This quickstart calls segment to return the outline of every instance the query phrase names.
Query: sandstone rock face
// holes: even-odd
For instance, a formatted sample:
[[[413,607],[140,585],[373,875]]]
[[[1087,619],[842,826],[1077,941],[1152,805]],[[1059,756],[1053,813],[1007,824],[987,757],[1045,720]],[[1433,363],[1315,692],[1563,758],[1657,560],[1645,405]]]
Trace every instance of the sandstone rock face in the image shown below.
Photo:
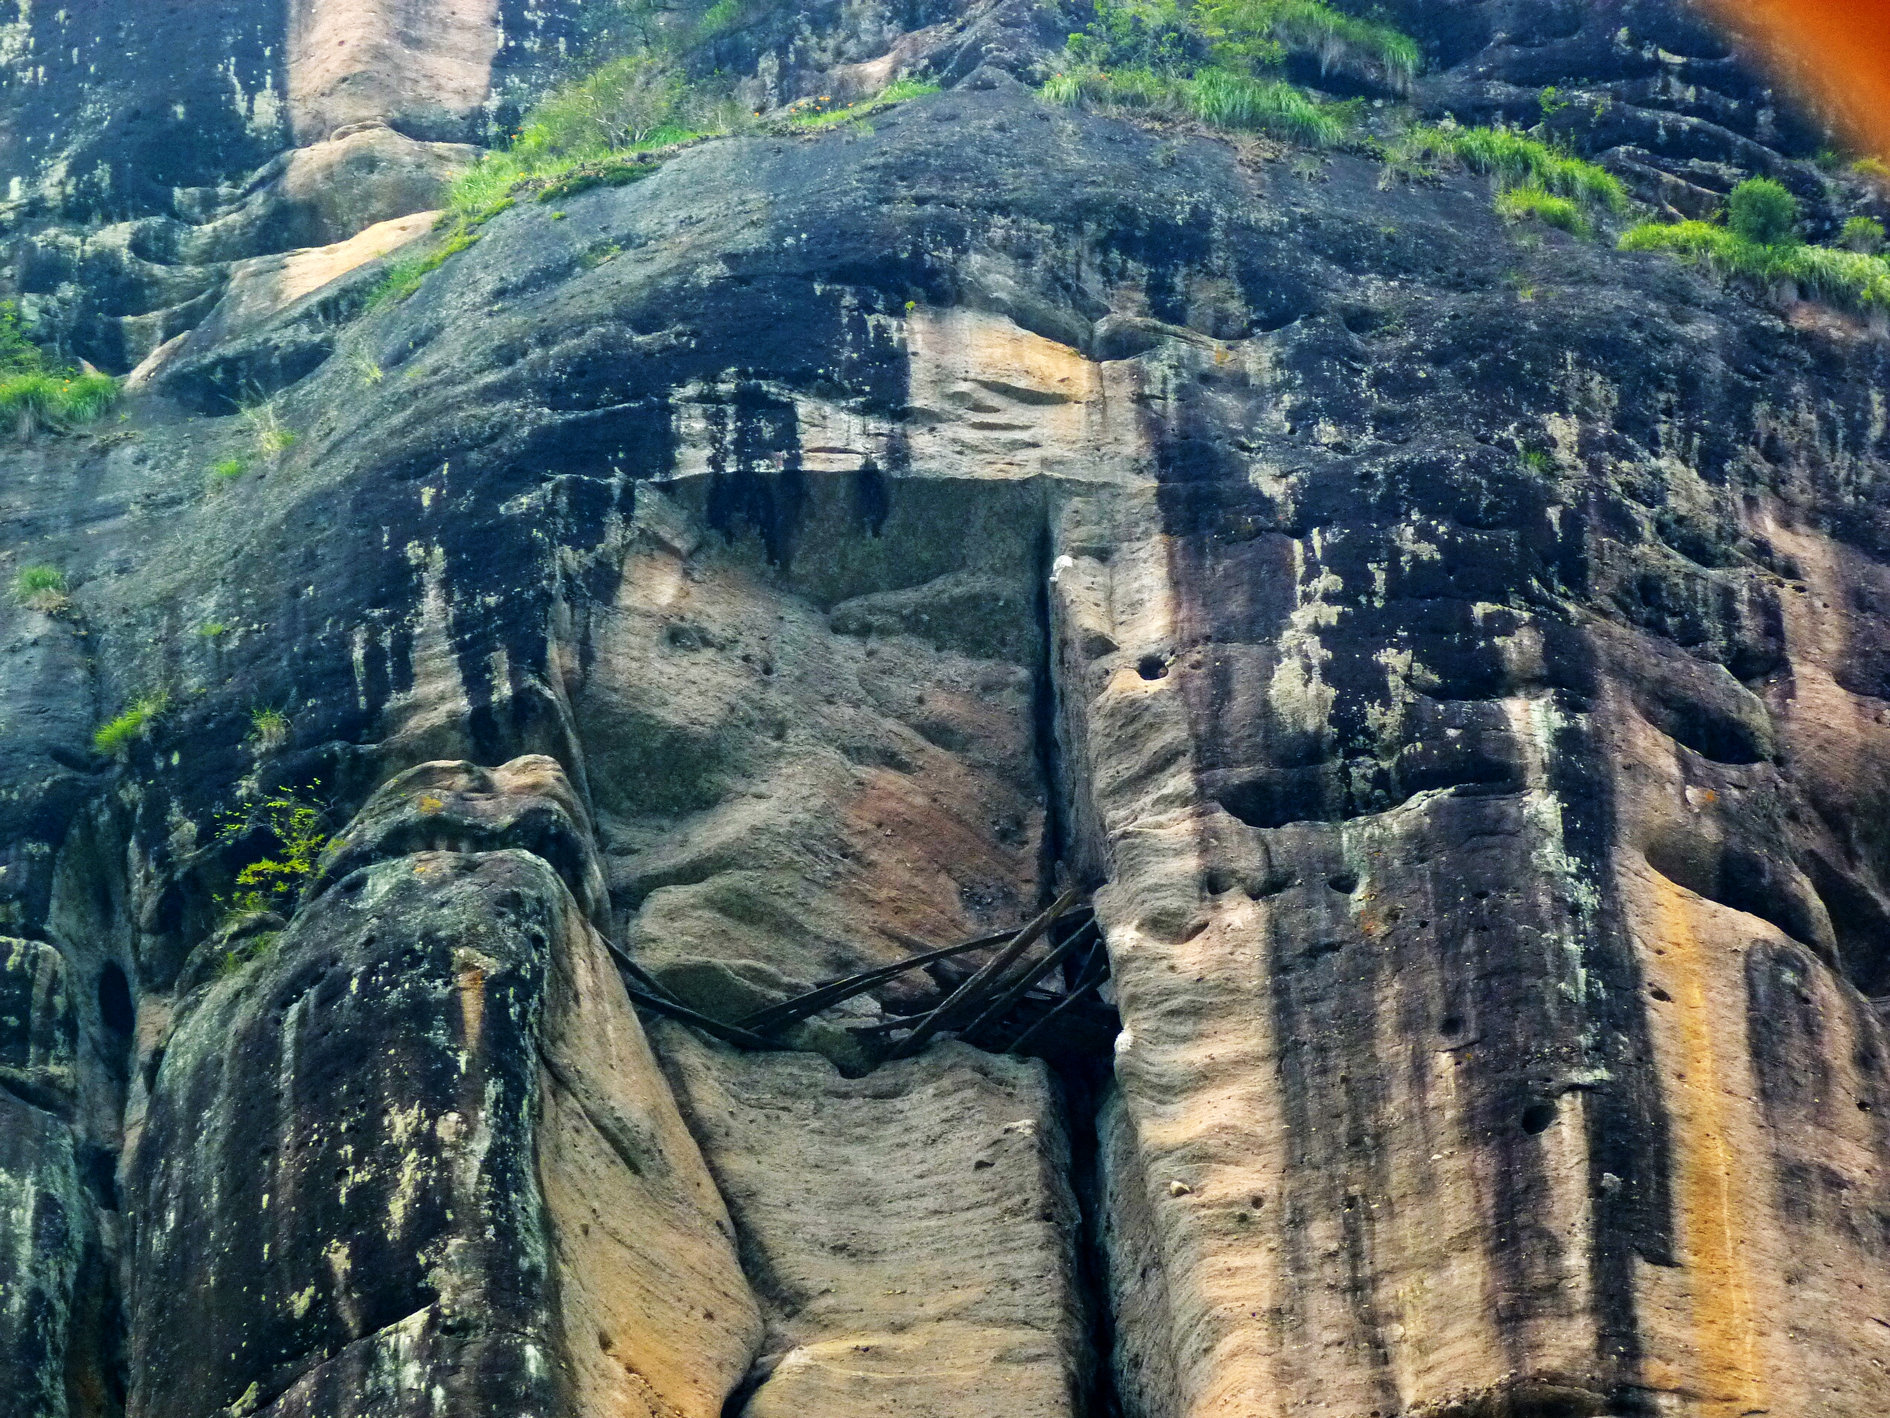
[[[462,765],[425,765],[387,785],[332,855],[331,874],[281,937],[183,1003],[155,1065],[151,1099],[127,1172],[139,1225],[130,1260],[131,1414],[194,1414],[230,1408],[273,1415],[437,1413],[441,1405],[503,1411],[712,1416],[746,1368],[757,1334],[752,1299],[736,1264],[728,1218],[595,935],[554,861],[585,891],[596,876],[571,795],[555,765],[530,759],[489,775]],[[547,855],[480,839],[489,833],[544,843]],[[465,850],[417,849],[418,832]]]
[[[296,7],[244,92],[300,96],[262,128],[230,109],[152,193],[105,211],[53,197],[49,134],[90,95],[69,152],[125,153],[106,115],[146,103],[153,51],[7,93],[6,123],[28,132],[7,278],[51,324],[124,369],[162,348],[120,423],[0,449],[6,565],[62,568],[70,604],[0,614],[0,1385],[34,1418],[930,1414],[1855,1418],[1882,1409],[1890,1354],[1890,449],[1882,334],[1829,308],[1495,215],[1482,177],[1404,182],[1377,160],[1047,106],[1023,84],[1084,11],[1005,3],[756,8],[712,52],[760,101],[867,89],[922,60],[951,86],[856,125],[692,143],[639,182],[517,204],[401,301],[364,308],[392,239],[424,227],[443,180],[569,17],[478,8]],[[1620,174],[1650,211],[1699,212],[1755,171],[1799,191],[1813,238],[1882,199],[1813,162],[1825,138],[1691,12],[1653,0],[1593,7],[1412,1],[1391,7],[1428,56],[1412,102],[1432,119],[1537,121]],[[954,1039],[887,1063],[887,1032],[966,976],[962,961],[893,979],[744,1053],[638,1009],[740,1022],[819,982],[1018,925],[1070,884],[1093,903],[1120,1025],[1112,1048],[1005,1057]],[[327,846],[297,858],[253,814],[276,792],[311,806]],[[269,860],[294,878],[264,911],[231,911],[239,872]],[[115,758],[94,751],[97,725],[153,696],[164,708]],[[183,88],[234,52],[187,25]],[[32,14],[32,45],[98,16]]]
[[[681,1028],[667,1026],[660,1041],[679,1100],[733,1213],[745,1265],[763,1302],[769,1331],[743,1413],[750,1418],[785,1418],[801,1414],[899,1414],[922,1418],[1073,1414],[1086,1389],[1085,1316],[1074,1282],[1076,1207],[1068,1185],[1069,1153],[1055,1099],[1039,1062],[994,1058],[956,1043],[857,1080],[840,1079],[826,1062],[806,1054],[745,1056],[703,1045]]]

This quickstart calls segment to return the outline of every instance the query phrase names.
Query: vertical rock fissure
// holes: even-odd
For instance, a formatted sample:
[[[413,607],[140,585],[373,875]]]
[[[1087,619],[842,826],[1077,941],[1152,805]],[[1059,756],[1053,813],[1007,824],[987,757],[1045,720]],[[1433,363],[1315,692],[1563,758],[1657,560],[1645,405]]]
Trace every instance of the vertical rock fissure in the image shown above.
[[[1079,1212],[1072,1242],[1073,1282],[1088,1340],[1088,1369],[1075,1396],[1078,1418],[1120,1418],[1123,1410],[1115,1379],[1115,1327],[1104,1226],[1100,1125],[1101,1105],[1112,1076],[1111,1057],[1063,1056],[1050,1062],[1069,1140],[1071,1189]],[[1070,861],[1065,799],[1071,788],[1064,780],[1069,767],[1059,744],[1060,701],[1051,579],[1054,561],[1053,535],[1047,508],[1036,546],[1033,610],[1037,620],[1038,656],[1033,706],[1036,753],[1045,796],[1042,880],[1050,891],[1057,864]],[[1081,951],[1065,967],[1067,973],[1082,969]]]

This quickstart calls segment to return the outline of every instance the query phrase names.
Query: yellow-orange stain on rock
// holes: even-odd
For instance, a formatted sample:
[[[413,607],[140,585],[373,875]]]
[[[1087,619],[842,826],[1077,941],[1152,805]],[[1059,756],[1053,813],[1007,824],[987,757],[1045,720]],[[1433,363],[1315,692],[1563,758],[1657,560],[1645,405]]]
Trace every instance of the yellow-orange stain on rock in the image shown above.
[[[481,1038],[483,1025],[485,971],[483,962],[473,958],[462,958],[457,980],[462,1010],[462,1032],[467,1054],[476,1052]]]
[[[1684,890],[1660,875],[1649,873],[1655,897],[1656,947],[1665,949],[1658,962],[1671,994],[1678,1054],[1664,1071],[1679,1133],[1676,1155],[1679,1243],[1688,1276],[1697,1371],[1688,1386],[1698,1394],[1698,1414],[1730,1418],[1762,1410],[1752,1287],[1735,1225],[1741,1210],[1736,1197],[1734,1163],[1728,1136],[1728,1106],[1708,995],[1709,965],[1693,922],[1694,903]]]

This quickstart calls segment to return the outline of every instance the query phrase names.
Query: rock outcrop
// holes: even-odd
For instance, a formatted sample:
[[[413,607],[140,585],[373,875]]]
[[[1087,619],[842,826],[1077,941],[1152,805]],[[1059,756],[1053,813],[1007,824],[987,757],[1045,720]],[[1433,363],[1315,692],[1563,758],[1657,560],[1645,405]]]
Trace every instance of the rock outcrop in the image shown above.
[[[1890,446],[1883,333],[1828,307],[1494,214],[1484,177],[1401,180],[1366,146],[1314,154],[1178,122],[1049,107],[1031,89],[1084,9],[1037,3],[760,7],[707,51],[759,106],[929,70],[945,90],[847,124],[688,143],[639,180],[516,203],[396,301],[367,295],[584,17],[556,7],[298,4],[269,24],[204,9],[106,55],[109,15],[34,10],[7,33],[8,288],[69,351],[141,375],[121,421],[0,449],[9,561],[62,568],[66,598],[0,611],[0,1386],[28,1418],[1002,1414],[1336,1418],[1877,1412],[1890,1379]],[[1794,188],[1816,237],[1883,205],[1868,177],[1819,167],[1825,136],[1698,16],[1665,0],[1579,7],[1407,0],[1390,8],[1426,50],[1412,105],[1433,119],[1535,121],[1616,172],[1651,210],[1697,214],[1753,172]],[[882,1041],[966,976],[962,962],[901,975],[743,1051],[657,1012],[744,1032],[756,1012],[823,981],[1019,925],[1069,884],[1092,900],[1120,1022],[1112,1053],[1066,1044],[1008,1057],[953,1039],[887,1063]],[[263,808],[273,795],[320,826],[297,857]],[[139,700],[149,720],[108,757],[94,730]]]

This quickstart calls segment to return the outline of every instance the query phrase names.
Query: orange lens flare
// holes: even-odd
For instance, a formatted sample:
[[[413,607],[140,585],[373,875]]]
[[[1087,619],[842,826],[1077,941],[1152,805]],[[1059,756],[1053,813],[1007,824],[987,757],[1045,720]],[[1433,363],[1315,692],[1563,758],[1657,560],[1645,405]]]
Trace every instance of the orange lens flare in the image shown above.
[[[1890,0],[1703,0],[1705,8],[1735,31],[1748,36],[1760,46],[1782,84],[1822,104],[1862,148],[1890,157]]]

